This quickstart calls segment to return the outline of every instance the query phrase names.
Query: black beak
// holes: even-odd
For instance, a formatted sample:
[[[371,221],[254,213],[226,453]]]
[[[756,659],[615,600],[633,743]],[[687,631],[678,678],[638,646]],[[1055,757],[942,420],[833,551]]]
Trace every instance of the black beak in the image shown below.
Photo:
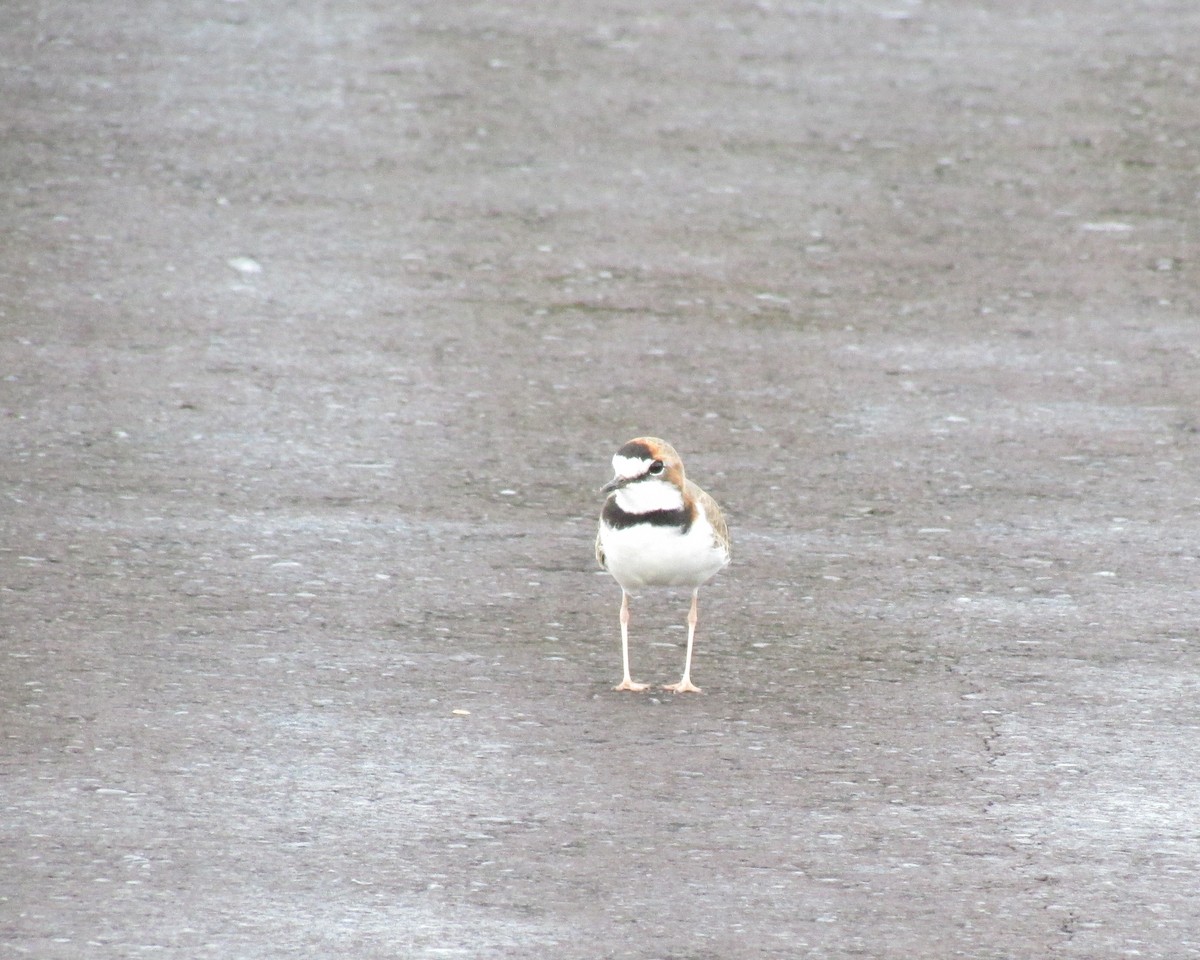
[[[607,495],[612,493],[626,485],[630,482],[630,478],[614,477],[615,478],[601,488],[601,492]]]

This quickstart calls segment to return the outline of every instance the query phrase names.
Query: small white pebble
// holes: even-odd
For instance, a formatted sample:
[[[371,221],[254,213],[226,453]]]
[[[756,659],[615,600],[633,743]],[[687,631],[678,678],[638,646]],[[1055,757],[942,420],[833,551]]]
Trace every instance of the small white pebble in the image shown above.
[[[248,275],[259,274],[263,272],[263,268],[261,264],[253,258],[245,256],[233,257],[227,261],[228,265],[236,271],[244,275]]]

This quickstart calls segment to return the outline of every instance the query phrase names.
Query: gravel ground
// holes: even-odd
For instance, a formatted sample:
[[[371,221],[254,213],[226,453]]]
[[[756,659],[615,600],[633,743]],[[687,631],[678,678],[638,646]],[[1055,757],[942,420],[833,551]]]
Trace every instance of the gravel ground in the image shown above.
[[[1200,956],[1200,672],[1199,326],[1200,7],[1188,0],[814,0],[519,3],[13,0],[0,9],[4,205],[0,252],[0,955],[41,957],[670,958],[1183,958]],[[729,515],[736,563],[702,591],[693,695],[619,694],[618,588],[592,564],[595,518],[615,447],[645,432],[668,438]],[[634,675],[661,683],[679,677],[687,594],[641,596],[632,623]]]

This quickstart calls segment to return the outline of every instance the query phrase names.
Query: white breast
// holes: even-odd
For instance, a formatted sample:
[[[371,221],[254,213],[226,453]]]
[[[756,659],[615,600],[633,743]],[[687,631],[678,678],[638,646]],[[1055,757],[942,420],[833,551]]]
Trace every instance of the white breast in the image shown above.
[[[622,587],[628,590],[646,586],[698,586],[709,579],[728,563],[728,551],[716,544],[713,528],[700,509],[696,518],[685,534],[675,527],[639,523],[621,530],[601,525],[600,537],[607,568]]]

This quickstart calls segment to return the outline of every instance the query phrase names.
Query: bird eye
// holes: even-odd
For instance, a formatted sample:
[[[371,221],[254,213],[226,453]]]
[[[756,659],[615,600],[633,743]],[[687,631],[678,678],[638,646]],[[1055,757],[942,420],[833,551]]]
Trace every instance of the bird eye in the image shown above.
[[[665,468],[663,462],[660,460],[654,460],[651,464],[648,470],[648,473],[653,476],[657,476],[663,473]]]

